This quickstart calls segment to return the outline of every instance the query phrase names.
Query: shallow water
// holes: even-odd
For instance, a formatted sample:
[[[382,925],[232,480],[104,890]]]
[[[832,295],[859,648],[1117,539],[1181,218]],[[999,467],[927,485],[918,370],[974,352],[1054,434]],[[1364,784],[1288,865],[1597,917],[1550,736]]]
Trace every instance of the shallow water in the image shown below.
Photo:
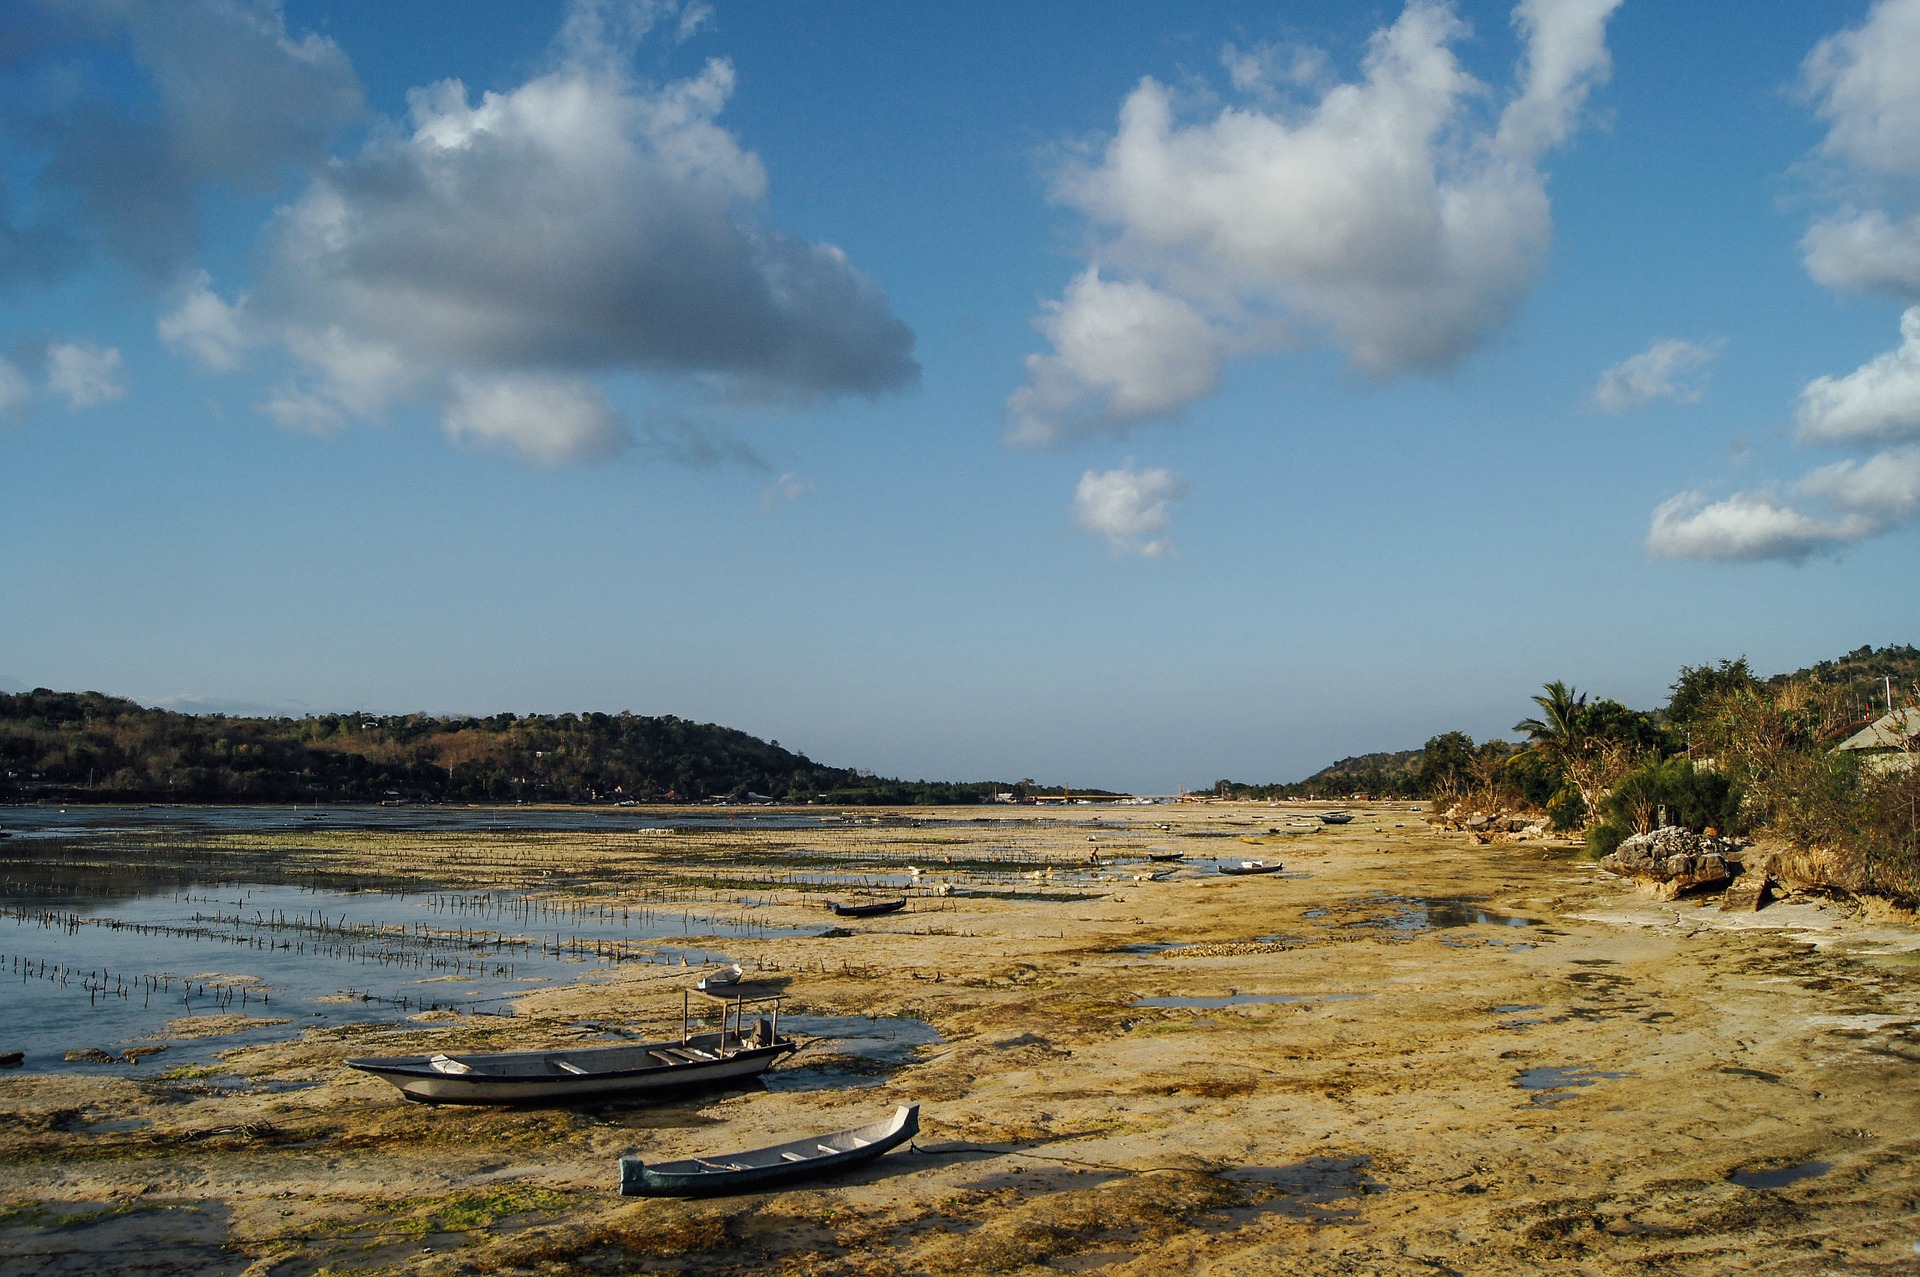
[[[768,1091],[792,1091],[880,1085],[897,1069],[912,1061],[924,1047],[940,1044],[944,1040],[937,1029],[927,1022],[908,1018],[879,1018],[795,1014],[780,1016],[780,1031],[799,1037],[825,1039],[818,1048],[804,1050],[784,1066],[769,1071],[762,1079]]]
[[[1832,1169],[1831,1163],[1810,1162],[1799,1165],[1768,1170],[1746,1170],[1733,1172],[1728,1178],[1733,1184],[1752,1189],[1778,1189],[1802,1180],[1823,1175]]]
[[[1620,1072],[1608,1072],[1585,1067],[1561,1067],[1547,1066],[1522,1071],[1516,1076],[1515,1085],[1522,1089],[1537,1092],[1532,1098],[1533,1104],[1550,1106],[1571,1097],[1571,1089],[1592,1086],[1597,1080],[1622,1078],[1631,1075]]]
[[[24,1050],[28,1070],[156,1069],[209,1059],[227,1047],[286,1037],[314,1025],[401,1020],[420,1011],[448,1009],[481,1014],[510,1014],[512,997],[575,979],[598,965],[656,964],[665,978],[682,966],[727,961],[726,940],[816,934],[826,927],[782,928],[686,911],[574,906],[512,893],[337,891],[285,883],[231,882],[155,886],[131,866],[114,872],[109,883],[85,878],[65,884],[56,902],[35,888],[56,869],[34,874],[15,861],[0,889],[0,1051]],[[168,1023],[223,1013],[282,1021],[233,1034],[195,1038],[193,1026]],[[129,1047],[161,1044],[169,1049],[139,1065],[66,1062],[65,1051],[95,1047],[116,1055]]]

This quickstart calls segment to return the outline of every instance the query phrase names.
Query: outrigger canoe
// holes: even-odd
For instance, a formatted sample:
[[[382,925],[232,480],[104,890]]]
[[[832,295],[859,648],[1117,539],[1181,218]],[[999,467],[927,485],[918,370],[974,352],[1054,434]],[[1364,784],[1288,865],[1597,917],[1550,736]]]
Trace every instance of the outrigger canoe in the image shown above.
[[[1354,818],[1351,813],[1343,812],[1320,813],[1319,820],[1324,823],[1331,825],[1343,825],[1351,822]]]
[[[679,1038],[653,1042],[543,1051],[470,1053],[347,1059],[345,1065],[388,1081],[408,1099],[435,1104],[567,1104],[610,1097],[719,1084],[760,1075],[784,1056],[799,1049],[799,1043],[779,1033],[779,996],[743,996],[730,991],[707,996],[724,1003],[719,1030],[691,1033],[691,1014],[683,994],[683,1028]],[[757,1018],[748,1030],[744,1008],[772,1004],[773,1019]]]
[[[1273,873],[1282,870],[1282,862],[1244,861],[1237,865],[1220,864],[1219,868],[1221,873],[1231,875],[1253,875]]]
[[[737,1153],[648,1164],[633,1156],[620,1159],[620,1194],[626,1196],[704,1195],[749,1192],[792,1180],[812,1178],[869,1162],[913,1138],[919,1129],[917,1104],[900,1106],[890,1118],[822,1135]]]

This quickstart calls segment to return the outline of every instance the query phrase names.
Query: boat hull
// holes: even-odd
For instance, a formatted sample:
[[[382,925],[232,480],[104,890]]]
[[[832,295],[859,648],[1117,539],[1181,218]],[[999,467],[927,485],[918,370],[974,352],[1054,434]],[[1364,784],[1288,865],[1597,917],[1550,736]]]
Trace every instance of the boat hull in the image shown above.
[[[624,1196],[715,1196],[759,1191],[786,1183],[834,1174],[872,1161],[913,1138],[919,1132],[918,1104],[900,1107],[892,1120],[746,1152],[648,1165],[636,1157],[621,1158],[620,1194]]]
[[[1269,874],[1281,871],[1283,867],[1279,862],[1271,865],[1237,866],[1220,865],[1220,872],[1227,875],[1242,876]]]
[[[480,1066],[464,1073],[448,1073],[434,1067],[430,1057],[367,1058],[346,1060],[348,1066],[389,1082],[408,1099],[431,1104],[521,1105],[559,1104],[717,1085],[760,1075],[785,1055],[799,1048],[790,1040],[757,1047],[746,1046],[708,1060],[645,1063],[640,1066],[574,1073],[557,1070],[542,1072],[487,1072],[488,1056],[471,1054],[463,1058]],[[628,1048],[625,1053],[638,1055],[682,1046],[676,1041]],[[533,1052],[490,1057],[518,1062],[550,1058]],[[700,1046],[703,1040],[695,1038],[687,1045]],[[555,1058],[581,1053],[551,1053]]]
[[[906,902],[904,898],[899,900],[869,905],[844,905],[832,902],[829,906],[835,915],[845,917],[871,917],[896,912],[905,908]]]

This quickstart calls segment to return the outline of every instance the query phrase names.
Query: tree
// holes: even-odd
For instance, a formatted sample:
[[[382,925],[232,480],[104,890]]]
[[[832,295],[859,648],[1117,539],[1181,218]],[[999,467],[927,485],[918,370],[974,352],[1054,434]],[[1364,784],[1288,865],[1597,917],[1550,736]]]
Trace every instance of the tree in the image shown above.
[[[1541,717],[1521,720],[1513,729],[1528,735],[1530,750],[1561,770],[1578,794],[1585,811],[1594,812],[1613,783],[1649,753],[1660,753],[1660,732],[1649,716],[1611,700],[1592,701],[1562,680],[1546,683],[1542,694],[1532,698],[1541,709]]]
[[[1664,712],[1667,721],[1684,728],[1709,710],[1713,702],[1727,695],[1756,689],[1761,685],[1744,655],[1733,661],[1723,660],[1716,665],[1682,666],[1678,677],[1670,687],[1670,697]]]
[[[1429,739],[1422,748],[1417,774],[1417,782],[1420,794],[1435,804],[1447,803],[1464,791],[1470,782],[1475,756],[1475,745],[1470,735],[1456,730],[1437,735]]]

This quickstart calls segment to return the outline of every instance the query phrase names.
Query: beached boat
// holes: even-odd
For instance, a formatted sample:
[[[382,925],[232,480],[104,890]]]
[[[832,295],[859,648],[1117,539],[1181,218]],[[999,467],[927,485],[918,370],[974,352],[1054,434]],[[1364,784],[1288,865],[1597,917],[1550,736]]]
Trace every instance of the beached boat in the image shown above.
[[[743,968],[737,963],[709,973],[697,982],[695,987],[700,991],[707,992],[729,989],[739,984],[745,973]]]
[[[750,1192],[784,1182],[821,1176],[870,1161],[913,1138],[919,1129],[917,1105],[903,1105],[889,1118],[827,1134],[743,1152],[646,1164],[637,1157],[620,1158],[620,1193],[625,1196],[698,1195]]]
[[[1352,814],[1344,812],[1330,812],[1320,814],[1319,819],[1322,823],[1333,825],[1343,825],[1351,822],[1354,818]]]
[[[712,1085],[757,1076],[800,1045],[779,1032],[779,996],[744,996],[728,991],[707,994],[723,1006],[719,1029],[692,1033],[691,990],[683,993],[683,1029],[678,1039],[548,1051],[489,1052],[347,1059],[345,1065],[388,1081],[410,1099],[430,1103],[487,1104],[564,1104],[618,1096]],[[747,1028],[747,1008],[771,1006],[772,1018],[759,1017]]]
[[[1159,853],[1149,852],[1146,857],[1149,861],[1168,862],[1179,861],[1184,859],[1185,852],[1174,851],[1176,852],[1163,852]]]
[[[1248,860],[1236,865],[1220,864],[1219,869],[1221,873],[1231,875],[1253,875],[1274,873],[1284,868],[1281,862],[1267,862],[1255,860]]]
[[[875,916],[902,910],[908,901],[903,897],[896,900],[865,903],[845,904],[829,901],[828,906],[836,916],[851,917],[860,917]]]

